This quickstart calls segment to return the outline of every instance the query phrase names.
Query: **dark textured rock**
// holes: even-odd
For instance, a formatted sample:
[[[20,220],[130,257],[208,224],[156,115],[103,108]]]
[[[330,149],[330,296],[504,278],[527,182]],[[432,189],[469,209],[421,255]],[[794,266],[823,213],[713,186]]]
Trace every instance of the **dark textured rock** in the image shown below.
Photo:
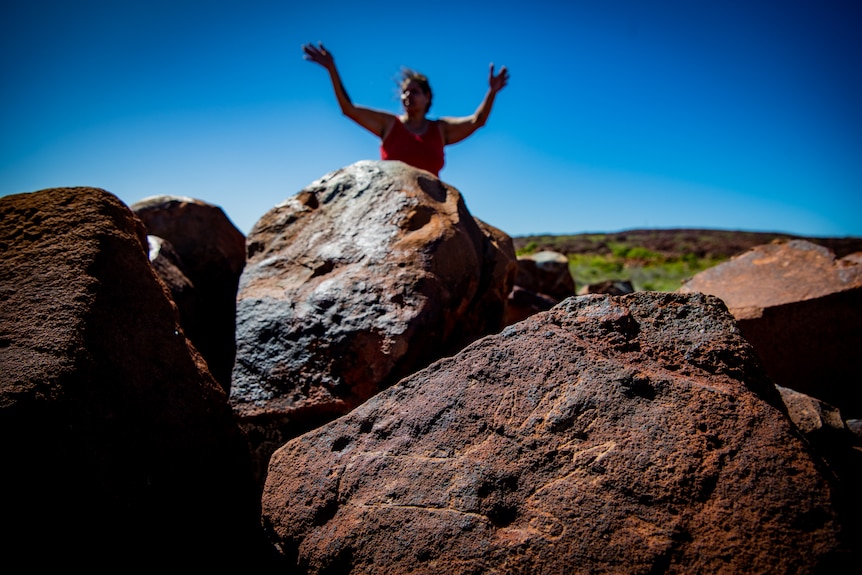
[[[157,274],[169,289],[171,296],[179,311],[182,326],[194,325],[197,320],[198,311],[197,306],[197,299],[194,284],[183,272],[184,266],[181,259],[168,241],[157,236],[148,235],[149,257],[151,263]]]
[[[724,300],[747,340],[752,344],[770,376],[777,384],[818,398],[838,408],[846,419],[862,416],[862,353],[862,266],[850,257],[836,261],[833,251],[806,241],[795,240],[756,247],[724,263],[699,273],[679,289],[680,293],[700,292],[714,295]]]
[[[829,471],[835,476],[841,503],[840,509],[852,540],[862,542],[862,471],[862,437],[858,437],[844,420],[838,409],[817,399],[788,388],[778,387],[789,416],[792,421],[809,442],[817,456],[823,459]]]
[[[575,295],[575,285],[569,269],[568,258],[563,254],[551,251],[542,251],[537,253],[521,256],[517,260],[517,271],[513,288],[508,295],[506,325],[510,325],[541,311],[546,311],[567,297]]]
[[[258,221],[248,236],[248,263],[242,275],[238,298],[237,355],[230,400],[249,436],[263,474],[270,452],[289,438],[343,414],[397,380],[481,336],[501,329],[514,271],[514,251],[507,235],[471,217],[459,192],[435,178],[399,162],[363,161],[328,175],[271,210]]]
[[[547,311],[559,303],[557,299],[525,289],[515,284],[508,297],[508,303],[506,311],[506,325],[510,325],[516,323],[541,311]]]
[[[147,259],[145,227],[113,194],[93,188],[62,188],[0,198],[0,343],[0,452],[3,458],[0,491],[3,495],[3,559],[8,565],[34,572],[204,572],[226,567],[261,566],[271,549],[259,526],[259,502],[244,438],[234,420],[225,393],[207,369],[205,361],[182,333],[175,307]]]
[[[855,558],[844,545],[832,484],[783,410],[782,400],[721,301],[711,296],[642,292],[622,297],[588,296],[574,298],[474,343],[455,356],[437,362],[374,397],[342,418],[290,441],[273,455],[263,497],[263,521],[287,558],[308,573],[825,573]]]
[[[566,255],[558,252],[548,251],[542,251],[535,253],[518,257],[518,270],[515,280],[515,284],[526,290],[552,297],[559,301],[571,296],[575,295],[575,283],[569,269],[569,263]]]
[[[210,370],[225,390],[229,390],[235,354],[235,330],[236,298],[239,279],[245,263],[245,237],[233,224],[220,207],[196,199],[172,196],[154,196],[135,203],[130,207],[144,223],[148,233],[167,240],[178,256],[179,262],[173,262],[194,286],[194,303],[181,306],[185,313],[182,318],[185,331],[207,362]],[[171,278],[166,275],[165,280],[170,285]]]
[[[594,284],[588,284],[583,286],[578,291],[578,295],[598,294],[617,295],[624,295],[632,293],[635,291],[631,282],[627,280],[608,280]]]

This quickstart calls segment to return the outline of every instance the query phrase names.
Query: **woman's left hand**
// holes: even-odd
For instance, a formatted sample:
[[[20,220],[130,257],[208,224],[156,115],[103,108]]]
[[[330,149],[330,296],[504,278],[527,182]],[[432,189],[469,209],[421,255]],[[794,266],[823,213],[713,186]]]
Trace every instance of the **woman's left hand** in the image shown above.
[[[492,92],[498,92],[508,83],[509,76],[506,66],[501,67],[497,75],[494,74],[494,64],[490,63],[489,80],[489,86]]]

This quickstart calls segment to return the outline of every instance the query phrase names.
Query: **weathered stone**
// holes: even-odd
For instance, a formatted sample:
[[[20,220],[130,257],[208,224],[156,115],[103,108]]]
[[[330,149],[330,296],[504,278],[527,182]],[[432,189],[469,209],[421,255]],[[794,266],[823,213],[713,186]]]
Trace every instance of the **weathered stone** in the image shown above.
[[[842,435],[849,431],[838,409],[815,398],[791,389],[777,386],[791,419],[801,432],[810,438],[819,435]]]
[[[754,347],[764,366],[775,383],[820,399],[838,408],[846,418],[862,416],[862,353],[862,266],[850,258],[836,261],[832,251],[806,241],[794,240],[784,243],[774,243],[754,248],[724,263],[699,273],[679,289],[680,293],[702,292],[722,298],[736,319],[744,335]]]
[[[116,197],[101,189],[61,188],[0,198],[0,417],[0,452],[3,458],[0,491],[3,495],[3,560],[8,565],[34,572],[83,571],[92,572],[145,571],[204,572],[231,566],[261,565],[270,548],[259,525],[259,502],[245,442],[222,389],[211,376],[202,357],[183,335],[174,304],[148,261],[144,225]]]
[[[779,395],[721,301],[709,296],[641,292],[625,296],[585,296],[571,299],[471,345],[457,355],[439,361],[382,392],[342,418],[288,442],[273,455],[263,497],[263,520],[285,556],[307,573],[787,573],[825,572],[854,557],[843,547],[834,491],[785,413]]]
[[[635,291],[631,282],[627,280],[606,280],[606,281],[585,285],[577,291],[579,295],[597,294],[618,295],[626,295]]]
[[[184,266],[181,259],[168,241],[157,236],[148,235],[149,259],[159,277],[166,285],[170,291],[171,297],[178,308],[182,326],[194,325],[197,317],[197,300],[194,285],[182,270]]]
[[[182,318],[185,331],[207,362],[210,370],[225,390],[229,390],[235,354],[235,329],[236,299],[239,279],[245,263],[245,237],[233,224],[220,207],[196,199],[173,196],[154,196],[135,203],[130,207],[143,222],[149,234],[163,238],[169,242],[181,260],[181,270],[195,286],[194,297],[193,313],[184,313]]]
[[[515,285],[508,296],[508,300],[506,320],[506,325],[510,325],[518,322],[539,312],[548,310],[559,303],[557,299],[522,288],[521,286]]]
[[[823,459],[828,469],[835,477],[849,540],[862,541],[862,492],[859,488],[862,483],[862,439],[857,436],[843,419],[838,409],[817,399],[791,389],[778,386],[778,388],[791,420],[810,443],[815,454]]]
[[[237,351],[230,400],[250,438],[263,473],[271,451],[291,437],[341,415],[400,378],[486,334],[501,330],[514,272],[514,252],[510,239],[498,230],[476,221],[469,213],[459,191],[426,174],[399,162],[363,161],[327,175],[263,215],[248,236],[248,262],[243,273],[238,296]]]
[[[514,283],[524,289],[540,294],[546,295],[560,301],[575,294],[575,283],[569,269],[568,257],[564,254],[551,251],[542,251],[518,257],[518,271]]]

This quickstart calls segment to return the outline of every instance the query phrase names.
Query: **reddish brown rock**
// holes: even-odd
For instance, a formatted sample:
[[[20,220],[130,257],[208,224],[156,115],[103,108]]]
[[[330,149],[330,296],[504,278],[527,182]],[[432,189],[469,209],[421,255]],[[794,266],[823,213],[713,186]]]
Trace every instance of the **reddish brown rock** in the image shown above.
[[[722,264],[699,273],[678,290],[682,293],[700,292],[714,295],[724,300],[745,336],[754,347],[770,376],[778,385],[799,391],[835,406],[848,418],[862,416],[862,353],[862,265],[850,257],[838,261],[829,249],[801,240],[756,247]]]
[[[133,204],[131,208],[143,222],[149,234],[160,237],[169,242],[179,259],[175,264],[194,286],[194,304],[186,303],[182,319],[185,331],[207,362],[210,370],[225,390],[229,391],[235,352],[235,330],[236,298],[239,279],[245,263],[245,237],[233,224],[220,207],[196,199],[172,196],[154,196]],[[166,275],[165,279],[170,285],[171,277]]]
[[[542,251],[535,253],[518,257],[518,272],[514,283],[524,289],[551,297],[559,301],[571,296],[575,295],[575,283],[569,269],[569,264],[567,256],[561,253],[550,251]]]
[[[837,408],[797,391],[779,386],[778,388],[790,418],[811,445],[816,455],[823,459],[830,472],[834,474],[841,498],[841,508],[851,535],[851,540],[862,541],[862,471],[862,439],[856,436],[845,421]]]
[[[149,259],[158,276],[166,285],[170,291],[171,297],[178,308],[182,326],[190,326],[195,324],[198,312],[197,307],[197,299],[194,285],[183,271],[184,266],[181,259],[168,241],[157,236],[148,235]]]
[[[564,254],[547,250],[518,257],[515,284],[508,297],[506,325],[510,325],[541,311],[546,311],[567,297],[575,295],[575,287],[574,280],[569,270],[568,259]]]
[[[0,452],[3,456],[0,491],[3,495],[3,558],[7,565],[33,572],[83,571],[88,572],[207,572],[227,567],[262,566],[269,550],[259,525],[259,502],[244,438],[232,416],[225,392],[214,380],[201,356],[183,335],[175,307],[147,259],[145,227],[113,194],[93,188],[62,188],[0,198],[0,343]]]
[[[583,285],[578,291],[578,295],[598,294],[615,295],[624,295],[632,293],[635,291],[631,282],[627,280],[607,280],[598,283]]]
[[[542,311],[547,311],[559,303],[555,298],[534,292],[515,285],[512,289],[508,296],[508,304],[506,310],[506,325],[511,325]]]
[[[289,442],[273,455],[263,497],[263,519],[283,553],[305,573],[377,573],[825,573],[853,557],[841,543],[842,530],[831,485],[783,410],[780,398],[720,300],[709,296],[642,292],[624,296],[585,296],[572,299],[473,344],[455,356],[437,362],[380,393],[344,417]]]
[[[237,353],[230,399],[250,438],[264,472],[271,451],[291,437],[341,415],[400,378],[486,334],[500,330],[514,273],[514,252],[510,239],[498,230],[478,222],[469,214],[460,192],[426,173],[398,162],[363,161],[328,175],[266,213],[248,235],[248,262],[242,276],[238,298]]]

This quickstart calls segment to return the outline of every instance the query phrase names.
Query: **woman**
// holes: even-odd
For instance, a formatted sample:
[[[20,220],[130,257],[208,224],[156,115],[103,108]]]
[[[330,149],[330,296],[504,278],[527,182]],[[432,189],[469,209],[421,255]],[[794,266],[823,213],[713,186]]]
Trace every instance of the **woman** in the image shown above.
[[[464,140],[485,124],[491,111],[496,94],[506,85],[509,77],[505,65],[495,76],[494,65],[490,65],[489,88],[481,104],[472,115],[464,117],[448,117],[430,121],[426,116],[432,101],[432,92],[426,77],[410,70],[403,72],[401,84],[401,99],[404,111],[400,116],[385,112],[354,105],[347,94],[335,64],[332,54],[320,43],[316,46],[307,43],[303,48],[305,58],[322,66],[327,69],[341,110],[346,116],[381,138],[381,160],[399,160],[438,176],[444,164],[444,146]]]

